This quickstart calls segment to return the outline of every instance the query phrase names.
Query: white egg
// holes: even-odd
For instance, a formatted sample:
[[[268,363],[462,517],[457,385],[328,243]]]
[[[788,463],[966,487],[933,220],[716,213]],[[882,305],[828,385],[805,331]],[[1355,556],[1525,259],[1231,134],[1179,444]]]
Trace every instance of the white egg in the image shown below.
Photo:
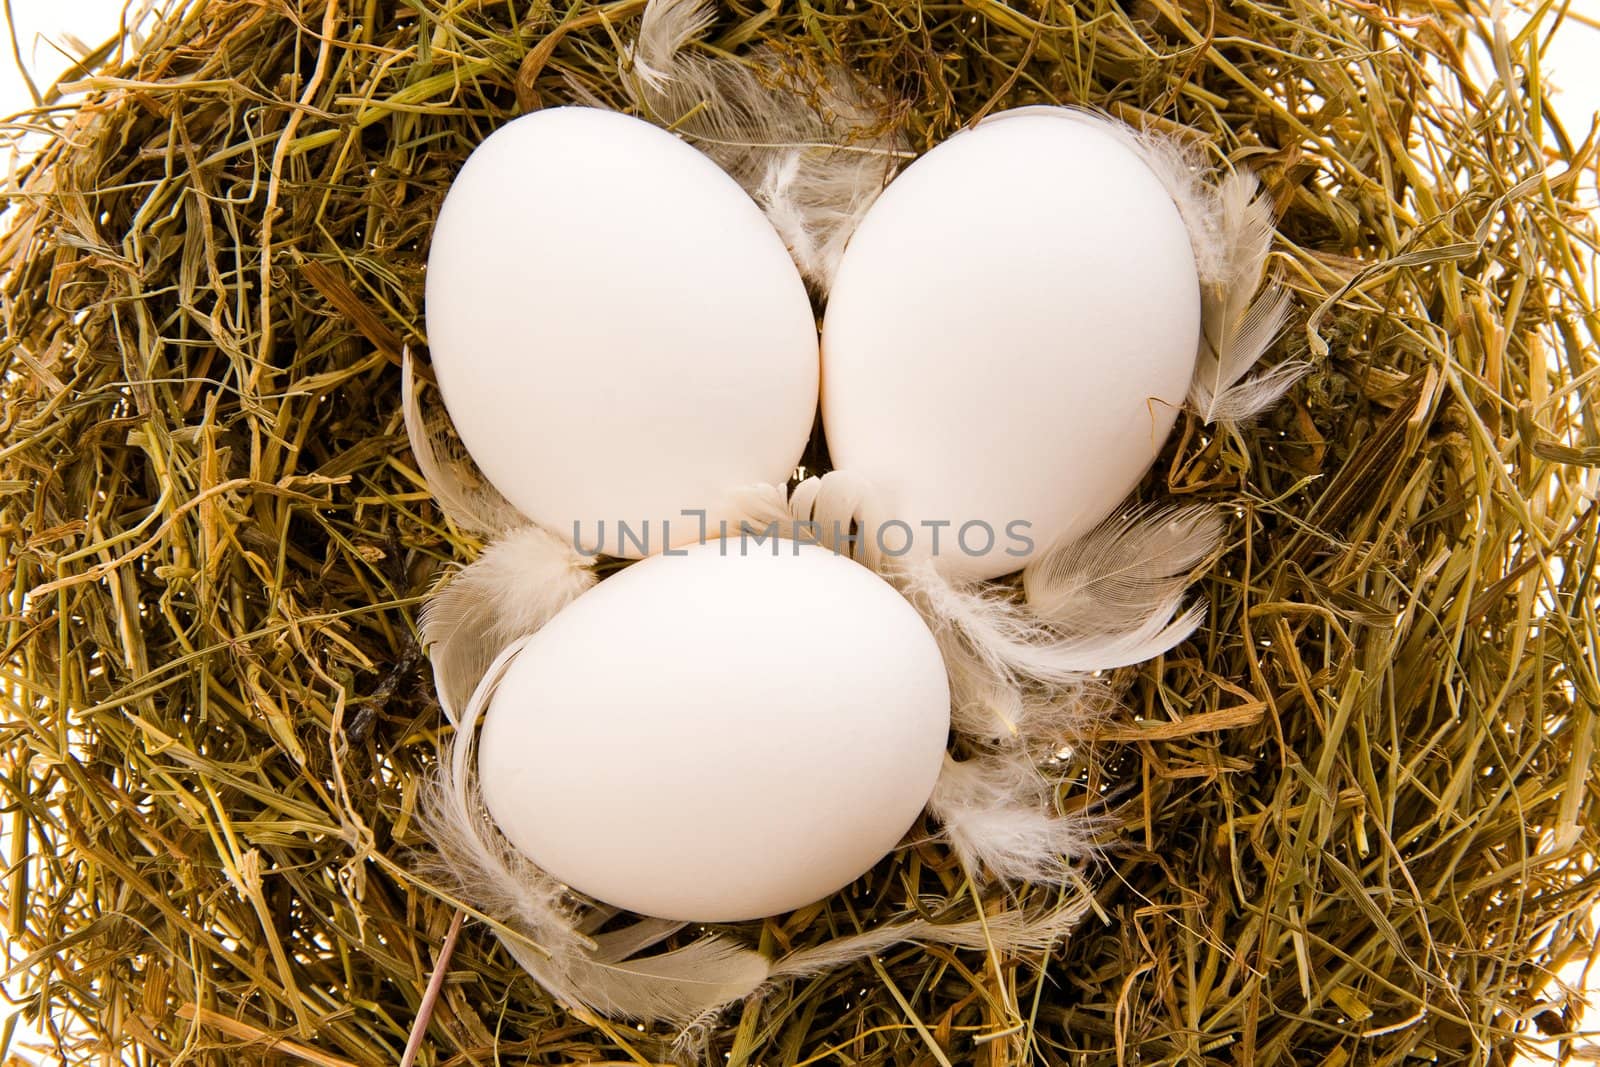
[[[1200,288],[1190,240],[1175,203],[1138,155],[1099,120],[1060,108],[1027,108],[995,115],[931,150],[897,177],[867,213],[844,253],[826,308],[823,330],[823,421],[833,464],[869,481],[882,509],[867,531],[890,554],[931,553],[948,573],[990,578],[1018,569],[1053,541],[1081,534],[1108,515],[1147,472],[1172,427],[1193,375],[1200,335]]]
[[[682,513],[705,508],[714,524],[727,492],[756,483],[783,483],[797,464],[813,425],[818,384],[817,326],[804,285],[782,241],[753,200],[707,157],[669,133],[633,117],[597,109],[569,107],[534,112],[503,125],[474,150],[451,185],[432,236],[426,283],[426,312],[431,355],[444,403],[468,452],[493,484],[525,515],[590,549],[634,557],[702,538],[699,521]]]
[[[820,547],[734,537],[648,558],[603,581],[563,610],[516,655],[490,701],[480,739],[479,766],[484,802],[509,841],[552,876],[602,902],[647,915],[686,921],[736,921],[776,914],[813,902],[847,885],[892,850],[926,804],[943,762],[950,717],[946,672],[934,637],[905,598],[865,567]]]

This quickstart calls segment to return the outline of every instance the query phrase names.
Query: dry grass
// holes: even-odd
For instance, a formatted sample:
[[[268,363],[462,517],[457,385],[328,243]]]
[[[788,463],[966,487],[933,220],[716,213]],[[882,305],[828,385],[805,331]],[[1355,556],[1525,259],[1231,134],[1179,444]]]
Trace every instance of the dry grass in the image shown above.
[[[1309,350],[1320,368],[1275,414],[1236,438],[1213,439],[1186,420],[1148,488],[1236,508],[1231,546],[1206,580],[1210,625],[1165,662],[1129,672],[1129,707],[1062,790],[1068,806],[1111,792],[1128,822],[1097,877],[1099,914],[1048,959],[906,949],[735,1013],[710,1040],[725,1063],[1505,1064],[1523,1034],[1569,1032],[1577,1016],[1544,986],[1559,964],[1595,951],[1591,909],[1600,898],[1595,467],[1600,464],[1592,223],[1573,204],[1596,180],[1591,132],[1560,125],[1539,82],[1537,47],[1562,14],[1546,8],[1520,37],[1457,5],[1163,0],[1025,3],[804,0],[725,7],[716,42],[780,41],[799,60],[846,58],[900,100],[914,143],[927,147],[985,109],[1041,100],[1095,103],[1193,126],[1224,154],[1259,171],[1283,211],[1280,265],[1301,299],[1290,349]],[[28,1017],[54,1034],[67,1061],[391,1063],[397,1058],[454,909],[409,875],[417,789],[441,724],[413,627],[417,602],[441,567],[476,548],[441,522],[414,470],[400,423],[397,347],[420,342],[423,249],[448,179],[472,146],[523,105],[561,100],[571,82],[612,99],[616,30],[641,4],[544,6],[520,0],[203,0],[138,43],[100,51],[83,104],[22,117],[57,133],[9,191],[0,311],[0,537],[3,541],[5,916]],[[558,1011],[469,923],[432,1027],[423,1063],[655,1062],[670,1038]],[[769,950],[873,922],[918,888],[976,905],[946,854],[919,846],[826,903],[741,931]],[[1472,40],[1493,56],[1485,76],[1462,68]]]

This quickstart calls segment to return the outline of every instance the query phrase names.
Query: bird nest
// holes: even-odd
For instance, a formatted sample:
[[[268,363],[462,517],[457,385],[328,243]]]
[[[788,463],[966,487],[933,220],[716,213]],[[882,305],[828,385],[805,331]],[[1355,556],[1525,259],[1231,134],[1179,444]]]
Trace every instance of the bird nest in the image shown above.
[[[831,975],[796,980],[704,1025],[698,1053],[726,1063],[1505,1063],[1520,1045],[1563,1056],[1586,1040],[1554,972],[1594,951],[1600,792],[1596,777],[1597,316],[1591,275],[1595,141],[1558,121],[1539,73],[1540,42],[1560,20],[1546,8],[1516,34],[1467,5],[1138,2],[900,4],[724,4],[705,46],[737,56],[762,45],[797,70],[856,70],[918,152],[991,110],[1040,101],[1089,105],[1178,134],[1261,179],[1281,218],[1274,262],[1296,302],[1281,354],[1315,364],[1283,404],[1247,427],[1216,432],[1185,414],[1144,491],[1225,508],[1231,537],[1200,583],[1211,610],[1201,631],[1160,661],[1117,673],[1122,708],[1063,753],[1058,806],[1115,816],[1099,857],[1085,868],[1093,905],[1063,944],[1023,955],[902,944]],[[425,247],[445,189],[470,149],[516,113],[572,99],[620,106],[618,43],[643,0],[547,6],[515,0],[196,0],[91,53],[69,77],[81,93],[16,121],[48,140],[14,175],[3,242],[0,525],[5,551],[4,897],[14,996],[65,1061],[391,1063],[401,1056],[460,902],[427,879],[415,814],[444,727],[416,635],[416,608],[441,571],[483,547],[437,511],[407,443],[400,402],[402,349],[421,346]],[[420,1063],[657,1061],[686,1052],[672,1029],[625,1026],[553,1004],[480,923],[468,922],[444,977]],[[946,850],[918,836],[844,893],[730,934],[770,955],[827,942],[935,895],[966,920],[1018,903],[1015,892],[972,884]]]

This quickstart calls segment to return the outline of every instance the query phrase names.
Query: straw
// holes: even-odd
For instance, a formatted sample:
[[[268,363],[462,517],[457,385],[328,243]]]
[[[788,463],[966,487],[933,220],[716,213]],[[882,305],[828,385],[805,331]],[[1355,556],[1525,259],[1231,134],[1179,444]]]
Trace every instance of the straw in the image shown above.
[[[711,40],[731,52],[769,41],[800,63],[847,62],[896,100],[918,151],[993,109],[1045,101],[1098,105],[1131,120],[1191,128],[1209,153],[1258,172],[1283,215],[1276,262],[1297,300],[1281,356],[1312,358],[1317,371],[1257,425],[1215,437],[1186,415],[1141,494],[1226,507],[1231,540],[1203,581],[1208,625],[1164,661],[1124,672],[1125,709],[1063,759],[1062,807],[1105,806],[1121,819],[1092,878],[1098,909],[1059,950],[1024,957],[905,946],[826,978],[804,979],[702,1028],[711,1061],[735,1066],[840,1063],[1302,1064],[1501,1063],[1542,1035],[1541,1055],[1579,1055],[1578,1003],[1550,981],[1561,966],[1595,956],[1597,670],[1597,310],[1593,275],[1596,151],[1590,115],[1558,116],[1538,64],[1562,7],[1539,7],[1515,34],[1476,5],[1272,2],[807,2],[724,6]],[[423,346],[422,273],[429,232],[448,182],[470,149],[523,105],[593,96],[616,104],[616,47],[640,4],[545,6],[517,0],[199,0],[98,51],[69,77],[81,95],[17,117],[49,142],[13,176],[0,246],[0,535],[5,595],[0,813],[9,834],[3,896],[12,988],[64,1061],[397,1063],[460,905],[415,876],[417,794],[443,726],[415,635],[416,606],[442,567],[481,547],[442,521],[417,473],[401,427],[399,347]],[[429,1017],[418,1064],[663,1062],[678,1035],[569,1014],[548,1001],[469,913]],[[833,899],[729,933],[774,954],[872,925],[919,895],[947,897],[955,919],[989,906],[939,847],[915,843]]]

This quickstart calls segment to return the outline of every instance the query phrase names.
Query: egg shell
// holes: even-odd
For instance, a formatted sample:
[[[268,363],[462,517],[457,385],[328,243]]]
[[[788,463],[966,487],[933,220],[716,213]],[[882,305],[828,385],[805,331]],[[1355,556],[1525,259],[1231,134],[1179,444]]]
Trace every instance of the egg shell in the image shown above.
[[[530,113],[499,128],[472,152],[449,189],[432,236],[426,281],[426,316],[432,361],[446,408],[467,451],[498,490],[525,515],[591,550],[634,557],[703,538],[697,521],[683,511],[708,510],[713,529],[728,491],[789,478],[813,426],[818,384],[817,324],[803,282],[781,240],[750,196],[702,153],[650,123],[601,109],[566,107]]]
[[[888,186],[851,237],[830,293],[823,324],[823,421],[833,464],[868,480],[878,496],[871,537],[892,519],[907,525],[881,535],[887,551],[933,554],[945,572],[988,579],[1013,571],[1057,539],[1076,537],[1107,516],[1143,477],[1169,434],[1194,372],[1200,334],[1200,288],[1189,234],[1173,200],[1137,154],[1099,119],[1061,108],[1026,108],[993,116],[922,155]]]
[[[865,567],[820,547],[773,539],[759,543],[734,537],[648,558],[601,582],[562,611],[515,656],[486,709],[478,756],[483,798],[495,822],[515,846],[552,876],[600,901],[646,915],[685,921],[736,921],[776,914],[813,902],[847,885],[892,850],[926,804],[942,764],[950,720],[946,674],[935,639],[905,598]]]

